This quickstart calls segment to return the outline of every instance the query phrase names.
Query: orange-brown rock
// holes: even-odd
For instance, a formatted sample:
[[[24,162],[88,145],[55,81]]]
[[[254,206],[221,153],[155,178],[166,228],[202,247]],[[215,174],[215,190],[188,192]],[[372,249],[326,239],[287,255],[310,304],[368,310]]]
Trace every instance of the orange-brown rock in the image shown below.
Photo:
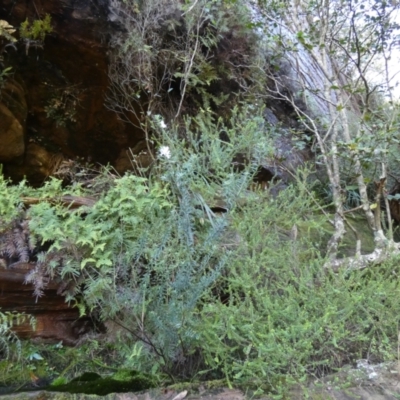
[[[28,105],[26,99],[26,92],[22,84],[18,82],[15,79],[11,78],[7,79],[1,89],[1,103],[5,105],[12,113],[22,126],[25,127],[27,117],[28,109]]]
[[[20,159],[23,155],[25,150],[25,124],[27,116],[27,105],[25,97],[25,91],[21,85],[13,79],[9,79],[2,87],[0,101],[0,162],[7,162]]]
[[[14,179],[21,180],[25,177],[31,182],[38,184],[43,183],[45,179],[54,173],[59,165],[63,161],[63,157],[61,153],[53,153],[49,151],[43,146],[36,143],[29,143],[27,144],[23,163],[14,162],[8,164],[7,169],[9,174],[12,175]]]
[[[40,185],[43,176],[42,165],[34,165],[31,156],[25,152],[24,143],[35,142],[51,154],[62,153],[65,157],[73,159],[77,157],[103,164],[114,163],[122,149],[133,148],[144,137],[143,132],[132,124],[126,124],[120,121],[117,115],[105,106],[109,83],[108,75],[107,36],[117,29],[116,25],[108,20],[108,1],[96,0],[60,0],[48,1],[2,0],[0,8],[0,17],[16,27],[27,19],[31,21],[44,17],[47,13],[51,15],[53,32],[46,37],[43,46],[32,46],[20,41],[16,43],[16,48],[9,47],[2,55],[5,66],[11,66],[14,77],[13,84],[18,81],[24,89],[23,96],[20,89],[14,92],[14,102],[27,103],[27,109],[24,114],[21,107],[11,105],[13,99],[11,94],[7,102],[2,92],[0,96],[1,113],[5,106],[11,112],[4,111],[6,117],[3,121],[3,125],[7,124],[7,142],[0,139],[0,162],[5,162],[4,170],[7,175],[15,180],[19,180],[22,175],[28,175],[33,184]]]
[[[36,321],[35,331],[28,321],[14,327],[14,330],[20,338],[33,338],[43,340],[49,342],[58,342],[62,341],[64,345],[73,345],[85,334],[91,330],[93,326],[89,318],[79,318],[79,311],[65,302],[65,298],[57,293],[58,285],[54,283],[50,283],[45,291],[45,295],[36,299],[33,295],[33,286],[25,283],[25,274],[35,265],[26,263],[20,266],[16,269],[4,269],[0,267],[0,309],[2,312],[11,311],[32,315]]]
[[[13,113],[3,104],[0,104],[0,162],[7,162],[17,158],[24,154],[24,130],[20,123]]]

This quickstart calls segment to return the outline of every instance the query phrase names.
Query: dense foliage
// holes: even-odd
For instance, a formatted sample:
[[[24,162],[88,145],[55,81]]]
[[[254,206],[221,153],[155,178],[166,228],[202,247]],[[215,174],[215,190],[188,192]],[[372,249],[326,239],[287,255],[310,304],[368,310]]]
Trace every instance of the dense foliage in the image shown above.
[[[368,63],[368,49],[343,47],[342,36],[330,37],[331,48],[321,44],[314,29],[299,30],[289,39],[276,29],[287,4],[262,2],[271,26],[260,33],[261,21],[251,17],[255,9],[233,1],[197,1],[180,6],[164,0],[144,2],[129,1],[115,2],[115,13],[124,28],[112,38],[114,53],[110,55],[112,90],[108,104],[124,118],[143,128],[154,160],[151,168],[119,176],[109,167],[93,173],[83,169],[67,183],[51,177],[41,188],[33,189],[25,182],[13,186],[0,175],[0,220],[3,233],[0,248],[1,259],[32,260],[36,266],[25,279],[35,287],[35,297],[43,296],[49,278],[61,282],[64,298],[107,328],[106,335],[91,338],[110,362],[157,375],[162,380],[223,378],[230,385],[243,384],[278,393],[311,375],[318,377],[363,357],[374,362],[394,359],[398,336],[398,251],[388,252],[369,268],[357,264],[361,256],[360,231],[369,232],[374,251],[387,235],[386,250],[394,243],[390,216],[386,227],[377,211],[385,191],[383,183],[375,193],[369,184],[381,174],[398,153],[391,145],[397,143],[398,109],[392,97],[389,104],[366,85],[362,62]],[[324,76],[321,93],[292,79],[284,88],[285,58],[297,46],[311,54],[323,70],[335,55],[358,71],[357,80],[351,81],[349,71]],[[296,149],[308,148],[317,162],[294,169],[285,160],[290,155],[276,150],[277,139],[291,135]],[[253,184],[261,168],[271,165],[286,172],[285,190],[275,178],[265,187]],[[286,104],[292,129],[267,121],[265,105],[272,107]],[[343,14],[337,12],[333,17],[358,40],[356,14],[345,24]],[[381,18],[368,20],[368,32],[373,34],[388,21],[384,13]],[[0,313],[0,331],[9,334],[13,320]],[[361,207],[367,215],[360,228],[351,222],[350,211],[355,219]],[[316,99],[325,98],[327,115],[317,115]],[[75,207],[64,198],[90,199],[90,205]],[[307,17],[321,10],[312,2],[303,5]],[[350,261],[331,268],[339,257],[356,254]],[[383,34],[375,53],[379,55],[388,39]],[[227,55],[228,44],[236,46],[235,56]],[[360,57],[358,66],[350,62],[357,50]],[[343,248],[350,235],[351,252]],[[320,24],[328,30],[326,15]],[[377,3],[378,10],[387,10],[383,4]],[[263,34],[269,41],[256,41]],[[7,340],[0,343],[8,351]]]
[[[53,179],[40,189],[31,189],[23,183],[17,187],[2,182],[1,213],[4,224],[16,218],[29,218],[30,240],[35,240],[37,267],[26,279],[36,284],[36,295],[40,296],[45,286],[45,276],[63,279],[66,299],[75,302],[83,314],[89,314],[106,323],[109,330],[108,340],[123,366],[167,376],[171,379],[199,376],[224,378],[233,384],[244,383],[266,390],[277,390],[309,374],[322,374],[361,357],[377,361],[392,358],[397,336],[396,324],[399,301],[395,276],[399,273],[395,259],[374,270],[332,272],[322,269],[325,223],[319,207],[310,195],[306,171],[288,188],[275,197],[263,190],[248,191],[251,179],[261,159],[271,154],[271,143],[277,132],[253,112],[234,110],[229,128],[222,120],[212,123],[212,116],[203,114],[187,122],[187,139],[178,142],[173,128],[164,128],[159,118],[154,121],[161,143],[170,151],[158,156],[157,165],[149,179],[129,174],[119,178],[107,170],[94,178],[88,188],[79,183],[63,189],[60,181]],[[91,197],[98,199],[93,206],[71,209],[56,201],[63,195]],[[39,197],[42,201],[25,211],[21,207],[21,196]],[[246,155],[246,161],[234,168],[237,151]],[[221,141],[218,136],[222,130],[230,140]],[[223,214],[212,211],[217,204],[224,209]]]

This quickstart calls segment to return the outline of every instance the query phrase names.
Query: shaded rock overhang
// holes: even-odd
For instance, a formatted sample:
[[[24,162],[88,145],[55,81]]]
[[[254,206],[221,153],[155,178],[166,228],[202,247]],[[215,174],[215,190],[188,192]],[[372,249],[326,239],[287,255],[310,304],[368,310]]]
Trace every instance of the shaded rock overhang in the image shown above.
[[[25,278],[30,269],[34,268],[34,264],[26,263],[21,263],[18,268],[10,270],[0,268],[0,312],[13,312],[24,313],[28,316],[34,317],[35,322],[35,326],[32,326],[28,317],[20,324],[13,327],[13,331],[22,339],[33,338],[52,343],[61,342],[66,345],[74,345],[86,334],[92,331],[94,327],[92,320],[87,317],[80,318],[78,309],[72,307],[66,302],[64,297],[60,295],[59,290],[60,285],[54,282],[50,282],[47,286],[43,297],[35,298],[33,294],[34,287],[30,284],[25,284]]]
[[[4,166],[5,173],[14,180],[19,180],[26,176],[33,184],[40,184],[52,171],[52,160],[57,159],[56,155],[66,158],[77,158],[100,164],[114,163],[123,149],[137,145],[143,138],[143,132],[131,124],[122,123],[114,112],[108,110],[105,104],[109,85],[108,72],[107,37],[119,27],[108,20],[108,1],[68,0],[45,1],[41,0],[2,0],[0,7],[0,19],[4,19],[17,29],[24,20],[32,21],[43,18],[47,13],[51,16],[53,32],[47,35],[42,47],[18,40],[15,46],[8,46],[2,53],[4,65],[12,67],[12,75],[7,82],[14,87],[5,87],[0,100],[0,104],[12,113],[22,128],[23,136],[15,146],[15,150],[11,157],[0,159]],[[17,97],[18,101],[9,101]],[[21,151],[21,139],[24,145]]]

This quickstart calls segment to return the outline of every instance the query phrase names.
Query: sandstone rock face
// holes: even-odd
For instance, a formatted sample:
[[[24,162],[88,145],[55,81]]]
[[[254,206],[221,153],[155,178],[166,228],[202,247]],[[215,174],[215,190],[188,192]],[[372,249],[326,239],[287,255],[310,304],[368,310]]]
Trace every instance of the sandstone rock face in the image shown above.
[[[21,180],[25,177],[27,180],[36,184],[41,184],[51,175],[57,170],[57,168],[63,160],[63,157],[61,153],[54,153],[50,152],[44,147],[36,143],[28,143],[25,152],[25,160],[21,163],[9,163],[7,166],[8,173],[16,180]]]
[[[5,162],[10,161],[24,154],[24,132],[23,128],[20,123],[17,119],[4,104],[0,104],[0,162]]]
[[[17,333],[20,338],[33,338],[47,342],[56,343],[61,341],[66,345],[73,345],[84,335],[92,330],[93,326],[89,318],[79,318],[79,312],[77,308],[72,308],[65,302],[65,298],[58,293],[58,285],[55,283],[50,283],[45,291],[45,295],[37,299],[33,295],[33,286],[25,284],[25,277],[30,268],[34,268],[34,264],[26,263],[21,263],[17,268],[10,270],[5,269],[0,266],[0,308],[2,312],[15,311],[29,315],[34,317],[36,321],[36,326],[34,330],[28,321],[16,326],[12,329]]]
[[[22,86],[13,79],[9,79],[2,88],[0,100],[0,162],[8,162],[19,158],[24,154],[25,148],[25,126],[27,115],[27,105],[25,97],[25,92]]]
[[[13,80],[9,82],[10,87],[0,91],[0,162],[5,163],[4,168],[5,173],[15,180],[20,179],[21,175],[29,175],[32,182],[37,185],[42,183],[43,173],[32,169],[40,169],[42,161],[31,159],[39,153],[26,151],[31,147],[24,147],[24,143],[36,143],[52,155],[60,153],[69,158],[80,158],[103,164],[115,162],[122,149],[133,148],[143,137],[142,131],[130,124],[122,123],[114,113],[105,106],[109,83],[108,77],[107,38],[110,32],[117,29],[108,18],[108,1],[96,0],[64,0],[27,2],[23,0],[2,0],[0,7],[0,17],[16,27],[27,19],[31,21],[42,18],[47,14],[51,15],[53,32],[47,35],[42,46],[34,46],[22,41],[17,42],[15,48],[9,47],[2,54],[5,66],[12,66]]]

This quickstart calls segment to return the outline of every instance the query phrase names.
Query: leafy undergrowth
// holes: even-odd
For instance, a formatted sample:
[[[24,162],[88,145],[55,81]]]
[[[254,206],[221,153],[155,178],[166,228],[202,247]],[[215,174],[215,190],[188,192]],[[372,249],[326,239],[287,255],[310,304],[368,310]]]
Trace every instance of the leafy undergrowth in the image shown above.
[[[92,339],[78,347],[67,347],[60,344],[35,344],[28,341],[21,341],[18,345],[14,344],[10,346],[10,356],[0,362],[0,393],[6,393],[24,390],[37,390],[51,385],[60,386],[78,377],[85,371],[95,371],[105,377],[109,377],[116,373],[122,360],[117,354],[115,347],[109,344]]]
[[[47,277],[64,281],[66,300],[75,301],[82,314],[94,316],[106,325],[108,332],[75,349],[60,347],[24,347],[15,357],[11,354],[0,366],[3,382],[9,386],[17,386],[24,382],[38,384],[41,377],[67,382],[87,371],[94,371],[109,379],[116,370],[125,369],[151,375],[162,384],[182,381],[223,379],[228,386],[250,387],[257,393],[267,392],[281,394],[295,383],[303,381],[309,376],[320,377],[360,358],[366,358],[374,362],[392,359],[395,355],[400,298],[398,294],[400,267],[396,258],[373,268],[359,271],[340,270],[337,274],[323,268],[327,218],[321,211],[324,206],[313,194],[306,169],[285,190],[272,196],[272,191],[250,190],[252,179],[262,161],[273,154],[273,139],[277,132],[252,110],[236,110],[228,125],[205,114],[187,122],[185,140],[177,140],[178,132],[160,127],[160,120],[154,119],[154,127],[160,129],[160,145],[167,147],[146,178],[130,174],[120,177],[107,170],[88,180],[78,178],[68,186],[55,179],[50,180],[40,189],[31,189],[25,183],[15,186],[0,179],[0,212],[2,225],[6,233],[17,219],[28,221],[30,239],[12,254],[14,258],[28,257],[37,267],[26,278],[35,285],[37,296],[45,289]],[[64,205],[66,197],[94,199],[89,205],[76,207]],[[25,207],[27,197],[39,200]],[[7,246],[2,246],[2,258],[7,259]],[[221,140],[219,134],[223,130],[225,139]]]

